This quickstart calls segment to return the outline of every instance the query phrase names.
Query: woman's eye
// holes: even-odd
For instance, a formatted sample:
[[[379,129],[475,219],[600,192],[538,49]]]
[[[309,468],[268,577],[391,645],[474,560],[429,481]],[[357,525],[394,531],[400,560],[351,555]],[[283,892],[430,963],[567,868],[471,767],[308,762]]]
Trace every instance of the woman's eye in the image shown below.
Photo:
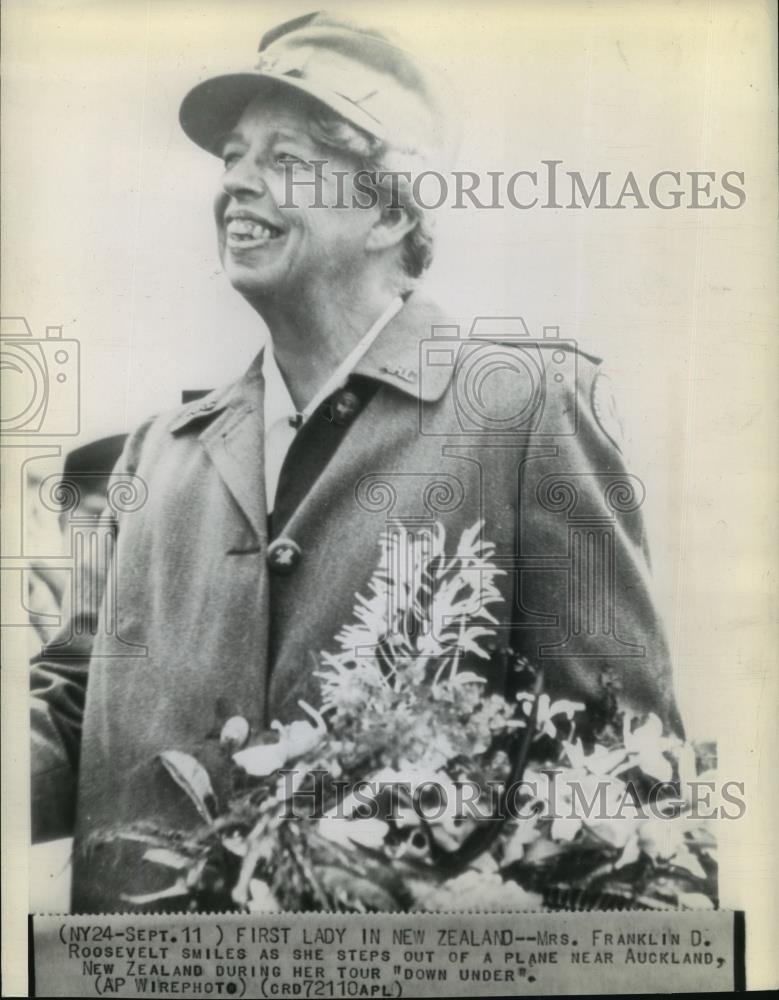
[[[225,169],[230,169],[240,158],[240,154],[236,152],[230,152],[223,155],[223,161]]]
[[[305,161],[291,153],[287,152],[280,152],[276,154],[276,162],[284,164],[305,164]]]

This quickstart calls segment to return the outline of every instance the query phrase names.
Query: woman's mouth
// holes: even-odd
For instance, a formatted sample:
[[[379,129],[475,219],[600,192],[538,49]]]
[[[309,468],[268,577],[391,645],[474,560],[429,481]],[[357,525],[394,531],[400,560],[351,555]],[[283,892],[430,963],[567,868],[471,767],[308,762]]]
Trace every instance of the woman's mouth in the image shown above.
[[[237,217],[229,220],[226,226],[226,245],[232,249],[239,249],[243,250],[256,248],[267,244],[277,239],[283,235],[282,230],[268,223],[244,217]]]

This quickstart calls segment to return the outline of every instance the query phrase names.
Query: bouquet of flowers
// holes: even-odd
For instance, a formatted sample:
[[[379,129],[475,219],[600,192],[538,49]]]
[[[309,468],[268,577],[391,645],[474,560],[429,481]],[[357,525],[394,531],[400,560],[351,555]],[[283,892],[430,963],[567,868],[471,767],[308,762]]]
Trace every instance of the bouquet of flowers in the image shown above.
[[[415,532],[397,525],[386,533],[367,597],[357,594],[353,620],[334,637],[340,651],[322,653],[316,667],[323,697],[318,709],[300,701],[306,719],[280,724],[249,744],[248,724],[237,716],[224,724],[220,743],[232,759],[233,783],[227,800],[218,805],[208,773],[194,757],[171,748],[160,755],[161,764],[198,810],[202,822],[196,830],[123,829],[111,835],[145,844],[144,860],[171,869],[171,884],[161,892],[125,897],[129,903],[143,907],[167,898],[183,909],[260,912],[315,910],[369,911],[524,910],[551,908],[708,908],[717,905],[715,841],[705,823],[691,818],[685,784],[714,764],[710,746],[694,748],[664,734],[659,717],[636,718],[620,703],[617,685],[604,673],[599,698],[589,703],[552,699],[543,691],[543,672],[495,642],[497,620],[489,609],[501,600],[492,545],[481,538],[481,522],[464,532],[453,553],[446,554],[444,527]],[[509,667],[516,681],[511,699],[489,687],[490,666]],[[480,662],[483,672],[465,666]]]

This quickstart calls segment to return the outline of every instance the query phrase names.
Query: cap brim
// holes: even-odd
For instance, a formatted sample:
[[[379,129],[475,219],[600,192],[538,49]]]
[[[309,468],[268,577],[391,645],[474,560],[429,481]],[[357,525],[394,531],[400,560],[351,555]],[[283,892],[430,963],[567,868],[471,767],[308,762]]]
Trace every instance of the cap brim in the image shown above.
[[[384,138],[379,123],[357,105],[342,96],[322,89],[301,80],[259,71],[247,71],[241,73],[227,74],[215,77],[196,85],[183,99],[179,114],[180,123],[185,134],[200,147],[216,155],[220,155],[224,139],[234,127],[243,110],[252,99],[263,93],[271,94],[275,91],[288,94],[292,103],[302,104],[301,96],[305,95],[376,137]]]

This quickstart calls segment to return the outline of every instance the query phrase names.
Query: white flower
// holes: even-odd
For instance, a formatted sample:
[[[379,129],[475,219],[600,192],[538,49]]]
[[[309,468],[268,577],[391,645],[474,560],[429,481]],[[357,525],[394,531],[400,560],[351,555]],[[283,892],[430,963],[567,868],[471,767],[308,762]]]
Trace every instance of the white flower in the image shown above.
[[[524,857],[527,846],[537,840],[542,835],[539,830],[537,817],[518,820],[515,830],[506,844],[503,859],[504,868],[515,861],[520,861]]]
[[[220,743],[224,746],[230,747],[236,751],[240,750],[247,742],[250,734],[250,729],[248,721],[243,716],[233,716],[225,722],[221,730],[220,737]]]
[[[696,877],[705,878],[706,874],[697,857],[690,851],[685,833],[690,821],[681,816],[667,819],[656,818],[647,821],[638,833],[638,842],[640,849],[654,861],[661,863],[669,863],[674,866],[684,868]]]
[[[552,816],[551,836],[555,841],[570,842],[583,829],[611,846],[621,848],[626,844],[634,833],[640,821],[631,799],[626,800],[627,784],[610,775],[594,775],[582,769],[550,770],[539,798],[545,805],[545,815]]]
[[[347,819],[335,816],[326,816],[319,820],[317,827],[318,833],[325,838],[342,846],[349,847],[352,842],[375,850],[381,847],[389,830],[388,824],[381,820],[372,818],[359,818]]]
[[[649,776],[661,782],[670,781],[674,775],[671,763],[664,755],[665,751],[679,746],[682,742],[675,738],[663,737],[663,725],[656,713],[650,713],[644,724],[632,731],[633,717],[625,716],[623,723],[623,740],[625,748],[630,757],[627,767],[637,765]]]
[[[591,774],[599,776],[609,776],[616,766],[625,760],[626,754],[624,748],[608,749],[600,744],[596,744],[590,754],[586,755],[580,740],[576,738],[574,742],[561,741],[572,767],[576,769],[584,769]]]
[[[626,844],[616,867],[621,867],[637,860],[642,853],[649,857],[655,864],[666,865],[683,868],[696,877],[705,878],[706,874],[698,859],[690,849],[685,834],[690,821],[678,816],[671,818],[651,818],[640,821],[633,835]]]
[[[557,727],[554,721],[556,717],[563,716],[571,722],[575,713],[584,709],[584,703],[562,699],[552,703],[548,694],[539,695],[536,721],[538,735],[545,734],[557,740]],[[532,713],[534,696],[522,692],[518,697],[523,711],[529,718]]]
[[[304,755],[316,747],[322,740],[326,732],[326,726],[322,715],[301,699],[298,703],[315,721],[314,725],[303,720],[294,721],[286,727],[276,721],[270,726],[279,732],[280,736],[279,742],[274,744],[260,744],[241,751],[233,755],[233,761],[253,777],[264,777],[284,767],[287,763]]]
[[[256,745],[233,755],[233,761],[250,775],[254,777],[264,777],[284,767],[288,759],[287,746],[285,740],[278,743]]]
[[[281,912],[281,909],[267,882],[256,878],[252,878],[249,883],[249,898],[245,905],[247,909],[250,913],[274,913]]]
[[[354,687],[354,670],[360,670],[364,681],[371,672],[376,688],[402,685],[396,667],[405,660],[428,660],[440,663],[433,686],[448,672],[450,680],[456,676],[459,663],[466,654],[489,659],[481,641],[492,636],[497,620],[487,606],[503,600],[494,580],[503,574],[490,560],[494,553],[493,545],[480,539],[483,524],[480,520],[463,532],[453,557],[445,552],[446,533],[439,521],[431,531],[394,525],[382,536],[380,564],[368,583],[368,595],[357,594],[353,622],[343,627],[335,638],[342,650],[337,654],[322,654],[323,668],[316,674],[322,681],[324,705],[328,708],[342,703],[343,686]]]
[[[531,911],[540,909],[543,903],[542,895],[525,890],[514,882],[502,880],[499,874],[486,874],[480,871],[470,870],[432,890],[426,888],[418,894],[420,908],[429,912],[442,912],[471,911],[482,912],[505,911]]]
[[[637,846],[654,861],[668,860],[673,857],[676,852],[685,846],[683,824],[686,820],[674,819],[651,818],[646,821],[638,832],[637,839]]]

